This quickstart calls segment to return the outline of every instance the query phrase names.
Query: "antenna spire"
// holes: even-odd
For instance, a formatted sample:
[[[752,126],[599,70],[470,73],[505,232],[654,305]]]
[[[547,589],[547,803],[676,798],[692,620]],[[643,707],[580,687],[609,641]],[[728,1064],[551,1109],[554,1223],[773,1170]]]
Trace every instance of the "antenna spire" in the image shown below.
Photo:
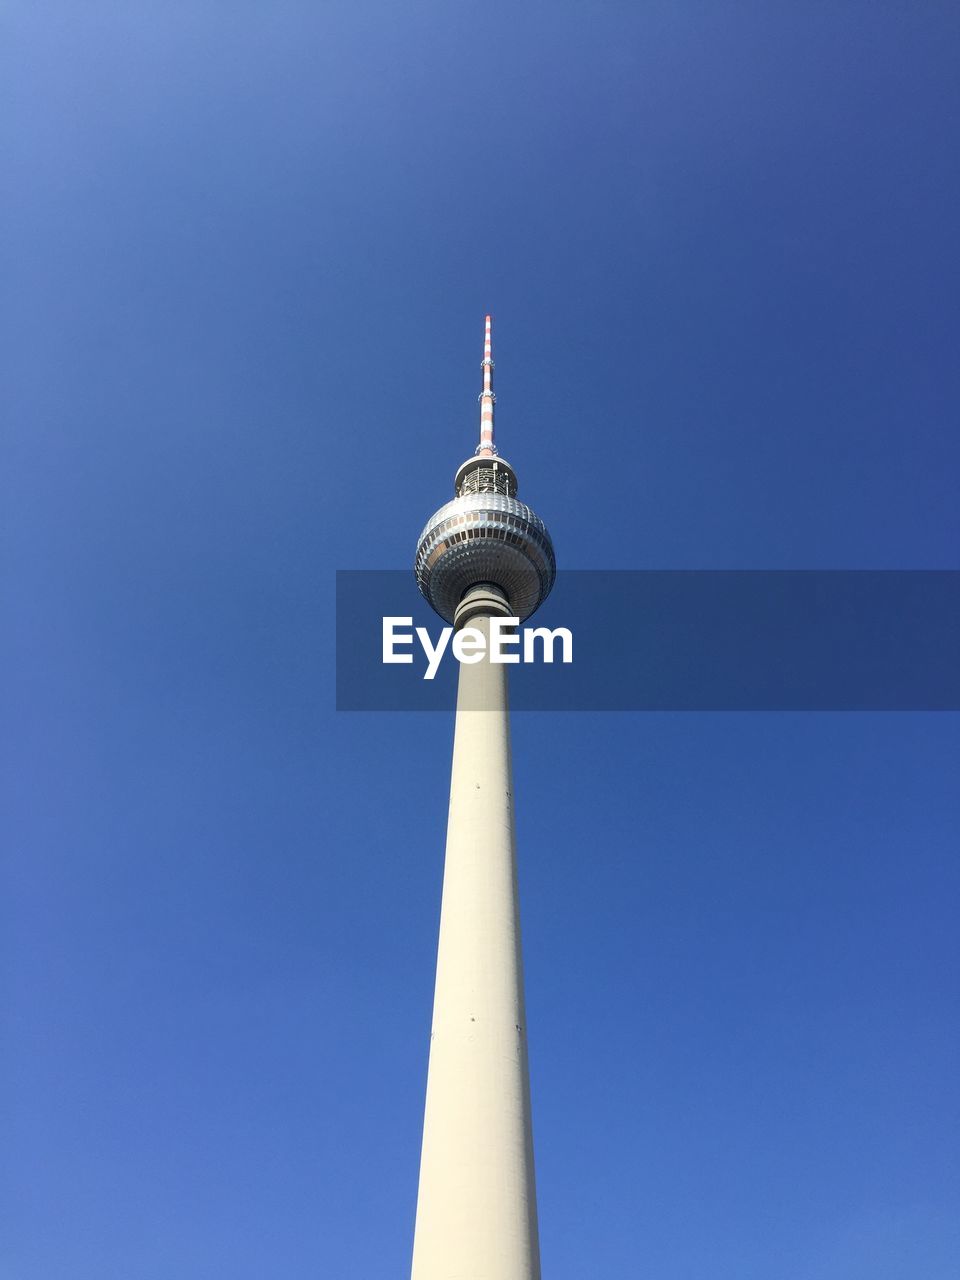
[[[492,357],[491,324],[491,315],[486,315],[485,320],[484,357],[482,362],[483,378],[483,389],[479,397],[481,407],[480,418],[480,442],[476,450],[477,455],[488,457],[496,456],[497,450],[494,441],[494,406],[496,398],[492,388],[492,375],[495,366]]]

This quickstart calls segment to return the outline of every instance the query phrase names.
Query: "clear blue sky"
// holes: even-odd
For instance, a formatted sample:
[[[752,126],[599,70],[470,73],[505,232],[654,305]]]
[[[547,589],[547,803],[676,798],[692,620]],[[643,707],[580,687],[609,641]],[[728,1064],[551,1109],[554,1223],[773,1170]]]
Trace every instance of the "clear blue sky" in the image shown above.
[[[401,568],[474,438],[483,312],[495,314],[499,440],[554,535],[562,568],[957,568],[960,10],[945,4],[42,3],[8,0],[0,11],[4,616],[2,1201],[2,1280],[396,1280],[410,1265],[452,725],[444,715],[334,713],[332,588],[336,568]],[[952,715],[525,715],[514,726],[543,1274],[551,1280],[952,1280],[960,1272],[957,975],[959,717]]]

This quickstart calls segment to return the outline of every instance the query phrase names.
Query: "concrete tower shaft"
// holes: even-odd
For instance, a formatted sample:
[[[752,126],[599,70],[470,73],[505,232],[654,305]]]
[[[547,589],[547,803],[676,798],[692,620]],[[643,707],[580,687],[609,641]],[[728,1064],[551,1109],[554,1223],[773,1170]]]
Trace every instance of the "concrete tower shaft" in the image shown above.
[[[506,667],[485,662],[460,667],[437,967],[412,1272],[412,1280],[540,1280],[540,1269],[520,929],[517,894],[512,774]],[[509,612],[501,594],[499,608],[489,589],[480,588],[482,613],[473,613],[468,622],[489,638],[490,614]]]

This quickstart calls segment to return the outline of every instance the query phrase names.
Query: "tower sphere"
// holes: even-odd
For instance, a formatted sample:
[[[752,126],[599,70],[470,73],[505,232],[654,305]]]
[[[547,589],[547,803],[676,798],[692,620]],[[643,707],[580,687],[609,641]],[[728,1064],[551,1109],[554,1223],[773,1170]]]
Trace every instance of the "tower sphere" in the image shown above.
[[[549,593],[555,581],[556,567],[552,541],[544,523],[530,508],[509,494],[493,492],[463,492],[439,509],[426,524],[418,544],[415,565],[417,581],[423,595],[440,616],[452,624],[459,601],[471,587],[485,582],[501,588],[514,615],[522,621],[532,615]]]
[[[490,317],[487,317],[481,410],[481,441],[475,454],[461,465],[455,476],[455,497],[432,515],[420,535],[415,560],[416,581],[427,602],[450,624],[465,593],[479,584],[491,584],[504,592],[512,614],[522,621],[531,616],[551,591],[557,571],[552,541],[543,521],[527,506],[516,499],[517,479],[514,470],[497,452],[493,439],[492,359],[490,352]]]

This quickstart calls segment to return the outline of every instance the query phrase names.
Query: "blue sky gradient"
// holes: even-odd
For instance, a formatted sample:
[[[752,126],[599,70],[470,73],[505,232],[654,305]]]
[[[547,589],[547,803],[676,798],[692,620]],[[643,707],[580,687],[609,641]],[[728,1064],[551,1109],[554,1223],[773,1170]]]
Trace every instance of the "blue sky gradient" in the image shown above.
[[[333,708],[334,570],[408,567],[418,533],[475,441],[483,313],[493,311],[500,445],[554,536],[561,569],[957,568],[960,14],[955,5],[270,3],[8,4],[0,12],[4,200],[0,235],[4,542],[3,889],[2,1280],[178,1280],[402,1277],[410,1262],[453,722],[441,714],[338,715]],[[550,1280],[643,1276],[663,1280],[952,1280],[960,1267],[957,1095],[958,717],[952,714],[525,714],[513,730],[543,1271]]]

